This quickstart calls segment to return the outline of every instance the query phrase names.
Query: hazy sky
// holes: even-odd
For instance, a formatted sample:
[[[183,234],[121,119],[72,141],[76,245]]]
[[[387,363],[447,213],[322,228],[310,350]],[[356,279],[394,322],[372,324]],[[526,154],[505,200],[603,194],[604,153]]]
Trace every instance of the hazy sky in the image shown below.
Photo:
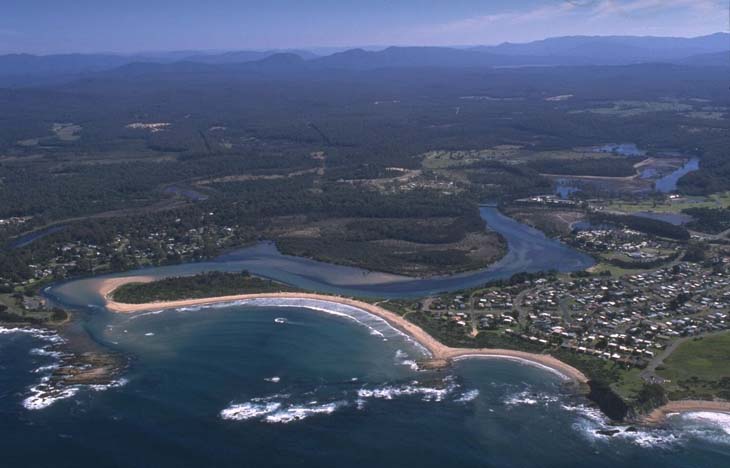
[[[69,52],[126,52],[195,49],[257,49],[332,46],[339,47],[363,45],[457,45],[494,44],[506,41],[520,42],[560,35],[604,35],[613,34],[695,36],[728,30],[728,0],[259,0],[0,0],[0,53],[17,52],[44,53]]]

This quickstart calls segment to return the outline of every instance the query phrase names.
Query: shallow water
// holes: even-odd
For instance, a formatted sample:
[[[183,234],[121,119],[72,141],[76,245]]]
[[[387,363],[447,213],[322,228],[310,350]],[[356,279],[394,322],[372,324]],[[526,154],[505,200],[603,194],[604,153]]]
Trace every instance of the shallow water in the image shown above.
[[[487,227],[503,235],[508,242],[509,252],[498,262],[486,269],[445,277],[416,279],[326,263],[281,254],[272,243],[262,243],[226,254],[213,261],[152,268],[125,273],[124,276],[138,274],[157,277],[191,275],[204,271],[240,271],[245,269],[255,274],[281,281],[311,291],[369,297],[420,297],[444,291],[451,291],[478,286],[497,279],[505,279],[517,273],[555,270],[563,272],[582,270],[595,264],[592,258],[546,236],[542,232],[520,223],[502,214],[495,208],[486,206],[479,209]],[[95,291],[101,278],[91,278],[59,285],[47,292],[50,297],[66,305],[103,304]]]
[[[88,325],[98,338],[136,357],[125,385],[103,391],[85,389],[46,408],[30,411],[21,404],[37,377],[31,370],[48,362],[42,356],[27,358],[28,349],[39,345],[30,335],[0,334],[0,379],[1,447],[4,466],[307,466],[416,466],[420,467],[535,466],[723,466],[730,458],[730,423],[705,416],[673,418],[670,428],[624,433],[609,439],[594,432],[607,426],[604,418],[581,399],[563,391],[562,380],[547,371],[501,360],[467,360],[443,372],[420,372],[412,366],[422,351],[376,318],[358,317],[359,323],[347,317],[301,309],[237,305],[127,316],[93,315]]]
[[[664,193],[669,193],[676,190],[678,181],[684,176],[699,169],[700,162],[698,158],[690,158],[683,166],[669,174],[655,181],[655,190]]]

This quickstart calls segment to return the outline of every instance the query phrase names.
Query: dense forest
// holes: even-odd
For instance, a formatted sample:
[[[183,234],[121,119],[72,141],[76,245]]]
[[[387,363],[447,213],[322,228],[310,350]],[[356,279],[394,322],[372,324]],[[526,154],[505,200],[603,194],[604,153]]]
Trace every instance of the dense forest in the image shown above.
[[[598,225],[603,224],[609,224],[622,226],[652,235],[672,239],[685,241],[690,239],[690,235],[686,228],[658,220],[639,216],[608,214],[610,213],[591,213],[589,218],[591,223]]]
[[[210,272],[188,277],[177,277],[167,278],[147,283],[131,283],[122,286],[113,293],[113,299],[118,302],[135,304],[153,302],[246,294],[291,291],[290,287],[273,281],[253,276],[246,271],[239,273]]]
[[[264,239],[276,240],[285,251],[369,267],[387,266],[400,273],[433,274],[483,266],[504,252],[503,240],[487,233],[478,215],[478,202],[506,200],[554,191],[554,183],[540,173],[616,176],[632,175],[634,159],[597,153],[588,158],[562,157],[560,153],[612,143],[632,142],[654,157],[671,151],[701,157],[701,169],[679,180],[682,192],[706,193],[730,188],[726,79],[723,69],[666,65],[591,66],[507,68],[382,68],[366,70],[254,69],[243,67],[164,67],[137,64],[50,86],[0,90],[0,220],[21,219],[0,224],[0,277],[19,282],[39,274],[28,265],[56,263],[69,275],[208,257],[224,249]],[[449,168],[427,167],[423,155],[431,151],[479,150],[504,147],[517,148],[528,154],[522,161],[496,155]],[[25,246],[14,246],[18,235],[56,226],[60,229]],[[74,242],[97,247],[93,253],[78,253]],[[489,251],[474,255],[476,245],[489,244]],[[686,235],[669,227],[672,236]],[[101,266],[90,260],[104,258]]]
[[[690,208],[683,210],[683,213],[690,215],[694,219],[686,225],[690,229],[706,233],[717,234],[730,229],[730,209],[708,208]]]
[[[610,159],[589,159],[566,162],[565,160],[555,159],[551,159],[534,161],[529,164],[529,167],[540,173],[579,176],[625,177],[634,175],[636,171],[634,167],[634,161],[626,158],[621,159],[617,158]]]

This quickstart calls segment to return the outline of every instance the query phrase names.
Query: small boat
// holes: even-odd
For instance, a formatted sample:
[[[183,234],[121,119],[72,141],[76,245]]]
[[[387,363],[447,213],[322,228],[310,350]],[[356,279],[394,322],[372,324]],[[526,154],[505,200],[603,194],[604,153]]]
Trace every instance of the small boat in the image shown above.
[[[287,323],[287,319],[285,318],[278,317],[274,319],[274,322],[279,324],[283,324]]]

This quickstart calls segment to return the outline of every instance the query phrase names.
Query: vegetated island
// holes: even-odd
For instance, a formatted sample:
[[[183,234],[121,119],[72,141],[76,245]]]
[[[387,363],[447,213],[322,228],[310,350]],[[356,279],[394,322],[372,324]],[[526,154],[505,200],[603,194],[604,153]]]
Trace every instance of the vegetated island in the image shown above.
[[[211,272],[188,277],[178,277],[162,279],[140,276],[110,278],[100,284],[99,293],[104,296],[107,308],[113,312],[129,313],[259,299],[309,299],[342,304],[358,308],[381,318],[411,337],[429,351],[431,357],[420,364],[425,368],[438,368],[449,365],[452,361],[470,357],[501,358],[517,360],[548,368],[574,383],[610,417],[620,419],[624,416],[615,416],[615,409],[629,410],[629,419],[656,425],[671,413],[701,411],[730,412],[730,402],[704,400],[702,395],[687,395],[680,401],[668,401],[657,384],[647,384],[641,389],[639,403],[628,404],[605,383],[605,369],[593,362],[558,349],[551,353],[524,345],[520,350],[520,342],[497,341],[497,346],[504,344],[508,347],[468,347],[450,346],[444,343],[455,344],[449,335],[441,336],[440,330],[420,321],[411,314],[404,314],[397,300],[373,304],[345,297],[301,292],[277,282],[253,276],[247,273],[229,273]]]
[[[238,273],[228,273],[213,271],[191,276],[173,277],[155,280],[148,277],[137,277],[133,283],[129,283],[129,278],[117,278],[105,281],[105,289],[112,286],[114,301],[126,304],[142,304],[171,301],[176,301],[182,299],[196,299],[256,293],[292,292],[298,290],[282,283],[252,275],[246,271]],[[108,295],[111,290],[105,290],[103,294]]]

